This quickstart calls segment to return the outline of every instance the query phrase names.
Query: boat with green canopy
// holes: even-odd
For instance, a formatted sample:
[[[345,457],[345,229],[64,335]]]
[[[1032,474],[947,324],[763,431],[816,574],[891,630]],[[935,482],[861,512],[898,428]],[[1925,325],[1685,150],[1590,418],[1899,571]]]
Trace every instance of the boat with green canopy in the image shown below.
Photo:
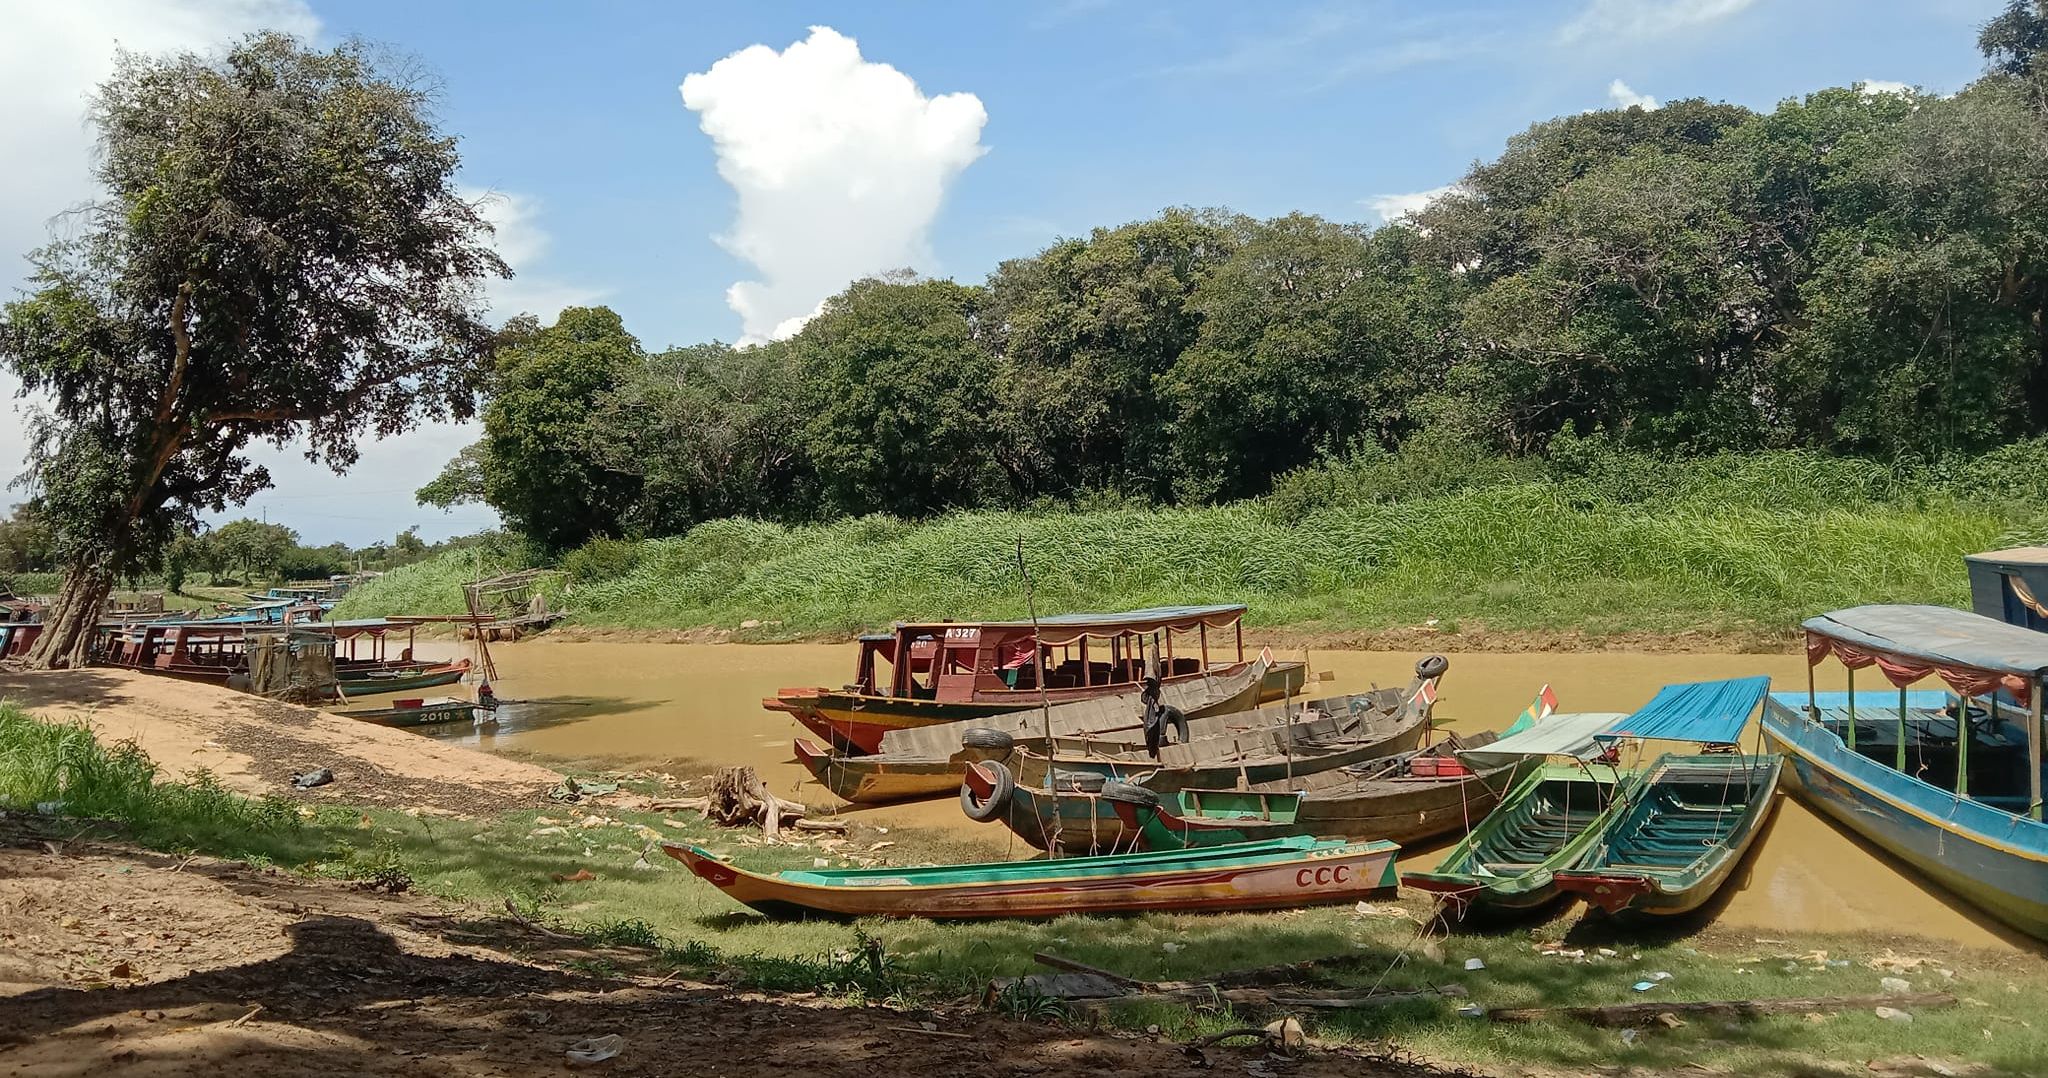
[[[1403,884],[1438,896],[1453,921],[1475,912],[1510,913],[1545,907],[1563,896],[1557,873],[1576,867],[1593,852],[1631,803],[1626,792],[1640,784],[1644,771],[1614,766],[1614,743],[1624,739],[1734,745],[1769,688],[1768,678],[1753,678],[1665,686],[1647,705],[1596,730],[1568,730],[1586,740],[1559,746],[1559,730],[1545,730],[1546,723],[1485,748],[1486,753],[1515,752],[1520,737],[1537,744],[1550,756],[1570,762],[1546,762],[1533,771],[1432,870],[1403,873]]]
[[[942,866],[786,871],[770,874],[744,870],[699,847],[665,842],[662,847],[699,877],[751,908],[775,917],[925,917],[937,919],[1047,918],[1076,913],[1193,912],[1283,908],[1355,901],[1393,889],[1396,844],[1295,837],[1193,850]]]

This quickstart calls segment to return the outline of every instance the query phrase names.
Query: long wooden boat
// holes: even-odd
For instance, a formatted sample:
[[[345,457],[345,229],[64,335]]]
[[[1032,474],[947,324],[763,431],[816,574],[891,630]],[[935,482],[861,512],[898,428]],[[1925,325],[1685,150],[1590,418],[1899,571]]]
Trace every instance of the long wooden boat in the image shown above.
[[[1049,770],[1092,773],[1157,790],[1196,788],[1244,788],[1263,783],[1282,782],[1417,748],[1429,728],[1434,679],[1420,679],[1406,690],[1380,689],[1298,705],[1264,708],[1235,717],[1236,730],[1162,746],[1157,756],[1125,743],[1104,744],[1083,739],[1056,738],[1052,754],[1019,748],[1014,756],[1017,780],[1022,786],[1042,787]]]
[[[999,820],[1034,847],[1072,853],[1093,853],[1144,848],[1141,822],[1126,816],[1128,804],[1151,789],[1172,790],[1188,775],[1267,774],[1277,766],[1261,755],[1227,758],[1237,748],[1292,741],[1304,754],[1295,758],[1303,777],[1334,764],[1398,753],[1413,747],[1427,724],[1427,706],[1403,704],[1399,693],[1379,689],[1361,696],[1375,705],[1336,714],[1311,707],[1305,721],[1266,726],[1162,748],[1162,758],[1176,749],[1191,749],[1191,758],[1209,760],[1209,764],[1162,771],[1141,746],[1122,746],[1117,752],[1059,756],[1059,771],[1048,774],[1044,756],[1018,749],[1012,760],[1025,766],[1021,774],[997,760],[969,763],[959,793],[964,813],[978,821]],[[1281,708],[1222,718],[1237,723],[1262,715],[1274,720],[1288,713]],[[1138,767],[1126,770],[1116,761],[1139,761]]]
[[[1780,755],[1664,755],[1623,793],[1624,805],[1600,838],[1576,866],[1556,873],[1557,887],[1609,913],[1654,916],[1684,915],[1697,909],[1718,893],[1762,832],[1774,806],[1784,761]]]
[[[1142,720],[1137,699],[1126,694],[1058,704],[1045,711],[1012,712],[971,723],[948,723],[892,731],[882,738],[880,753],[846,754],[804,738],[795,740],[795,756],[819,782],[845,801],[862,804],[875,804],[955,794],[968,761],[1009,758],[1017,746],[1044,748],[1047,728],[1056,736],[1082,736],[1120,739],[1126,744],[1142,743]],[[1232,673],[1203,675],[1161,686],[1163,702],[1179,708],[1190,718],[1191,737],[1197,731],[1221,732],[1213,718],[1234,715],[1256,706],[1270,665],[1263,657]]]
[[[1046,918],[1075,913],[1182,912],[1285,908],[1354,901],[1392,888],[1395,844],[1289,838],[1198,850],[916,868],[786,871],[770,875],[741,869],[694,846],[664,842],[663,850],[688,866],[693,873],[749,907],[776,917],[925,917],[937,919]]]
[[[465,659],[412,670],[378,670],[365,672],[361,677],[342,677],[338,685],[341,695],[349,698],[409,691],[452,684],[461,681],[471,669],[471,660]]]
[[[1384,839],[1407,846],[1471,827],[1486,816],[1535,763],[1526,757],[1480,767],[1467,766],[1456,757],[1459,750],[1492,744],[1496,736],[1489,732],[1461,738],[1455,735],[1437,745],[1362,764],[1239,789],[1158,791],[1118,786],[1106,792],[1127,829],[1136,830],[1138,849],[1170,849],[1237,842],[1288,835]]]
[[[1164,682],[1233,672],[1245,665],[1241,623],[1246,607],[1236,604],[1155,608],[1114,613],[1056,615],[1033,622],[950,622],[897,624],[891,633],[860,638],[854,681],[842,689],[786,688],[762,702],[765,709],[789,714],[841,753],[877,753],[887,732],[941,723],[976,722],[1001,714],[1096,697],[1136,693],[1146,672],[1158,670]],[[1271,663],[1266,691],[1282,692],[1301,681],[1300,663]],[[1235,637],[1223,658],[1213,655],[1210,637],[1227,633]]]
[[[1501,912],[1523,911],[1548,905],[1562,894],[1555,881],[1555,873],[1576,863],[1600,836],[1611,816],[1618,784],[1627,776],[1607,764],[1544,764],[1537,767],[1432,870],[1403,872],[1403,885],[1440,896],[1454,921],[1476,911]]]
[[[1851,669],[1848,693],[1775,693],[1766,703],[1762,725],[1766,748],[1787,755],[1787,790],[1994,917],[2034,937],[2048,939],[2048,824],[2042,821],[2042,693],[2048,689],[2048,634],[1971,613],[1933,606],[1865,606],[1816,617],[1804,623],[1810,664],[1834,655]],[[1855,672],[1877,664],[1889,686],[1856,688]],[[1910,691],[1904,687],[1932,675],[1951,691]]]
[[[336,714],[381,725],[397,727],[411,727],[456,722],[474,722],[477,706],[473,701],[450,697],[440,697],[414,701],[401,701],[389,707],[337,710]]]

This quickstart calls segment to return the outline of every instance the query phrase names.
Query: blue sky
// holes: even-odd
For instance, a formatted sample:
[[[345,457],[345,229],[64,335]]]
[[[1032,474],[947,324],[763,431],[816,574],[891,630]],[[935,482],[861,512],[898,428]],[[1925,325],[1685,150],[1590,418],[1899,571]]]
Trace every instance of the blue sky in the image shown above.
[[[1664,101],[1695,95],[1757,107],[1826,86],[1881,79],[1949,93],[1977,75],[1974,29],[2000,6],[1993,0],[1567,0],[1544,3],[1201,3],[1076,0],[1038,5],[605,3],[238,0],[3,0],[16,44],[0,43],[0,89],[48,114],[0,132],[0,155],[51,161],[48,175],[0,180],[0,284],[19,284],[15,252],[35,241],[49,215],[80,198],[84,148],[76,107],[117,37],[141,49],[215,41],[255,25],[281,25],[326,41],[358,35],[414,54],[443,78],[442,122],[462,138],[465,185],[500,192],[517,282],[493,294],[497,314],[591,300],[611,304],[650,347],[742,335],[725,289],[763,274],[714,239],[735,231],[736,192],[678,84],[750,45],[783,51],[821,24],[856,42],[862,61],[894,66],[925,95],[972,94],[987,120],[953,147],[969,162],[927,175],[943,195],[879,242],[907,244],[920,271],[978,281],[1002,259],[1173,205],[1223,206],[1260,216],[1302,210],[1346,220],[1375,221],[1374,198],[1440,188],[1535,120],[1613,104],[1623,91]],[[474,432],[438,429],[371,450],[356,476],[333,480],[279,454],[282,488],[255,504],[313,539],[363,542],[417,522],[432,537],[487,524],[488,513],[418,510],[408,495]],[[783,241],[788,272],[849,276],[873,245],[836,234],[829,190],[802,221],[775,221],[787,204],[757,213],[750,230]],[[771,68],[764,77],[723,80],[720,99],[743,111],[751,94],[802,94]],[[18,431],[0,432],[0,476],[13,469]],[[812,162],[814,180],[836,174],[830,158]]]

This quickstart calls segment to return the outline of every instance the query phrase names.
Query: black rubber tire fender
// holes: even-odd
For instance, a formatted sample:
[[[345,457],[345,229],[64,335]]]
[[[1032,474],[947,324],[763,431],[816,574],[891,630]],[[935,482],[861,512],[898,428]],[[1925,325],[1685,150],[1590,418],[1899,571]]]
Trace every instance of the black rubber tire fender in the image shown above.
[[[988,761],[973,765],[986,768],[993,774],[992,791],[990,796],[984,801],[977,798],[972,787],[963,780],[960,796],[962,810],[969,818],[978,822],[988,822],[995,819],[1003,812],[1015,789],[1015,780],[1009,769],[1000,762]]]
[[[1147,808],[1157,808],[1163,800],[1158,792],[1136,784],[1120,781],[1104,782],[1100,795],[1105,799],[1119,801]]]
[[[987,751],[1005,752],[1014,747],[1014,738],[1005,731],[978,727],[965,730],[961,735],[962,747]]]
[[[1431,654],[1416,662],[1415,673],[1418,678],[1427,679],[1441,678],[1448,669],[1449,662],[1446,656],[1439,654]]]

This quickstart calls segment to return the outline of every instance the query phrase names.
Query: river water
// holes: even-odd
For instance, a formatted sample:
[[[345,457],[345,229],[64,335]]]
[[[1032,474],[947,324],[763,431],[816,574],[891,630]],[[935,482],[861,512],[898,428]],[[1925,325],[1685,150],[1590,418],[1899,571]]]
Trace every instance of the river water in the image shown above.
[[[854,648],[845,644],[739,645],[541,641],[492,645],[502,699],[547,701],[501,708],[499,722],[476,731],[458,729],[444,736],[483,748],[585,766],[658,769],[683,777],[734,763],[751,765],[783,796],[818,804],[833,800],[792,758],[791,740],[804,732],[788,716],[763,710],[759,702],[781,686],[840,685],[853,678]],[[2008,948],[2021,945],[2010,935],[1788,797],[1783,799],[1769,832],[1717,917],[1718,924],[1768,935],[1782,930],[1875,930],[1917,934],[1974,946]],[[1779,690],[1804,689],[1808,669],[1799,655],[1453,652],[1436,711],[1439,725],[1455,730],[1499,729],[1512,720],[1545,682],[1553,686],[1562,711],[1633,711],[1666,684],[1768,673]],[[1316,651],[1308,656],[1313,671],[1328,671],[1328,680],[1310,683],[1311,696],[1324,696],[1407,682],[1419,652]],[[991,857],[1003,855],[1007,833],[968,820],[951,800],[857,810],[863,820],[883,825],[941,828],[958,838],[985,840]],[[1821,690],[1843,688],[1841,667],[1827,663],[1817,670]],[[1404,852],[1403,863],[1428,863],[1438,850]]]

